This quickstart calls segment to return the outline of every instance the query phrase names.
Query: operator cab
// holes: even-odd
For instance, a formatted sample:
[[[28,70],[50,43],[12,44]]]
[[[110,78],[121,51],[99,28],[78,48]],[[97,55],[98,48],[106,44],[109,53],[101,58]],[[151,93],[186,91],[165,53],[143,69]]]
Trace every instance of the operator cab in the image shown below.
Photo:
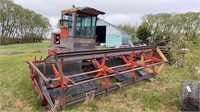
[[[61,11],[61,18],[59,22],[61,31],[60,32],[60,41],[59,45],[60,47],[68,49],[70,51],[76,51],[88,49],[94,49],[95,45],[95,35],[97,16],[100,14],[105,14],[104,12],[96,10],[97,9],[87,7],[81,8],[83,7],[72,7],[74,8],[69,8],[71,9]],[[54,46],[57,47],[59,46]]]

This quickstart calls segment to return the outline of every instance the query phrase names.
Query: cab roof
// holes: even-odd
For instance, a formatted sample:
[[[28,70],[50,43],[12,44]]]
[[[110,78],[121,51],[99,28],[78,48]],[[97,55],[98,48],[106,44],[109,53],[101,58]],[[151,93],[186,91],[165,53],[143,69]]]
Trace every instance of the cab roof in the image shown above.
[[[61,11],[61,14],[64,15],[72,12],[83,13],[89,14],[97,16],[97,15],[102,14],[102,15],[106,13],[101,11],[100,11],[90,7],[75,7],[65,10]]]

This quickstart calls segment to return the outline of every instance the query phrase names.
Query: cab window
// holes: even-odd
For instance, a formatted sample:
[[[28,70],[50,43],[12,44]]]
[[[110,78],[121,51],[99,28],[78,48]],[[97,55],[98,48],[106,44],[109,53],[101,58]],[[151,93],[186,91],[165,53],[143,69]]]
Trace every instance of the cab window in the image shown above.
[[[61,20],[60,21],[60,26],[65,27],[67,27],[69,32],[69,36],[73,36],[73,32],[74,26],[73,27],[74,23],[74,16],[73,15],[75,14],[66,14],[64,15],[63,15]]]

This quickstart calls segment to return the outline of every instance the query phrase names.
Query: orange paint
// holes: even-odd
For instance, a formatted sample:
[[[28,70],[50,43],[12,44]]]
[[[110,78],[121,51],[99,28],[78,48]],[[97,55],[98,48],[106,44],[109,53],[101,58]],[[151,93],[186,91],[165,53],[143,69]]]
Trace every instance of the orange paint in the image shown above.
[[[66,27],[61,27],[60,30],[61,28],[61,32],[60,37],[63,38],[68,38],[68,28]]]

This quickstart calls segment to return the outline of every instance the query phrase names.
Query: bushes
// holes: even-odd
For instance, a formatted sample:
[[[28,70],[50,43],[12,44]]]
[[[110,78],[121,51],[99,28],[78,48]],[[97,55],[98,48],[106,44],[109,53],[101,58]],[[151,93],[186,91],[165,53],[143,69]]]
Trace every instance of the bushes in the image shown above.
[[[166,44],[171,48],[168,54],[170,55],[170,59],[171,57],[170,63],[174,64],[178,66],[185,67],[190,67],[195,66],[195,67],[199,65],[200,63],[199,61],[195,61],[198,60],[200,60],[200,57],[197,57],[196,54],[198,54],[200,55],[199,51],[200,47],[200,37],[197,37],[190,40],[187,40],[187,37],[182,36],[178,34],[174,34],[171,38],[172,38],[172,41],[170,43]]]
[[[38,42],[42,42],[43,39],[44,41],[44,39],[40,37],[41,38],[35,37],[21,38],[14,38],[4,37],[0,37],[0,45],[16,44],[31,43]]]
[[[16,38],[2,37],[0,39],[0,44],[2,45],[15,44],[18,40]]]

